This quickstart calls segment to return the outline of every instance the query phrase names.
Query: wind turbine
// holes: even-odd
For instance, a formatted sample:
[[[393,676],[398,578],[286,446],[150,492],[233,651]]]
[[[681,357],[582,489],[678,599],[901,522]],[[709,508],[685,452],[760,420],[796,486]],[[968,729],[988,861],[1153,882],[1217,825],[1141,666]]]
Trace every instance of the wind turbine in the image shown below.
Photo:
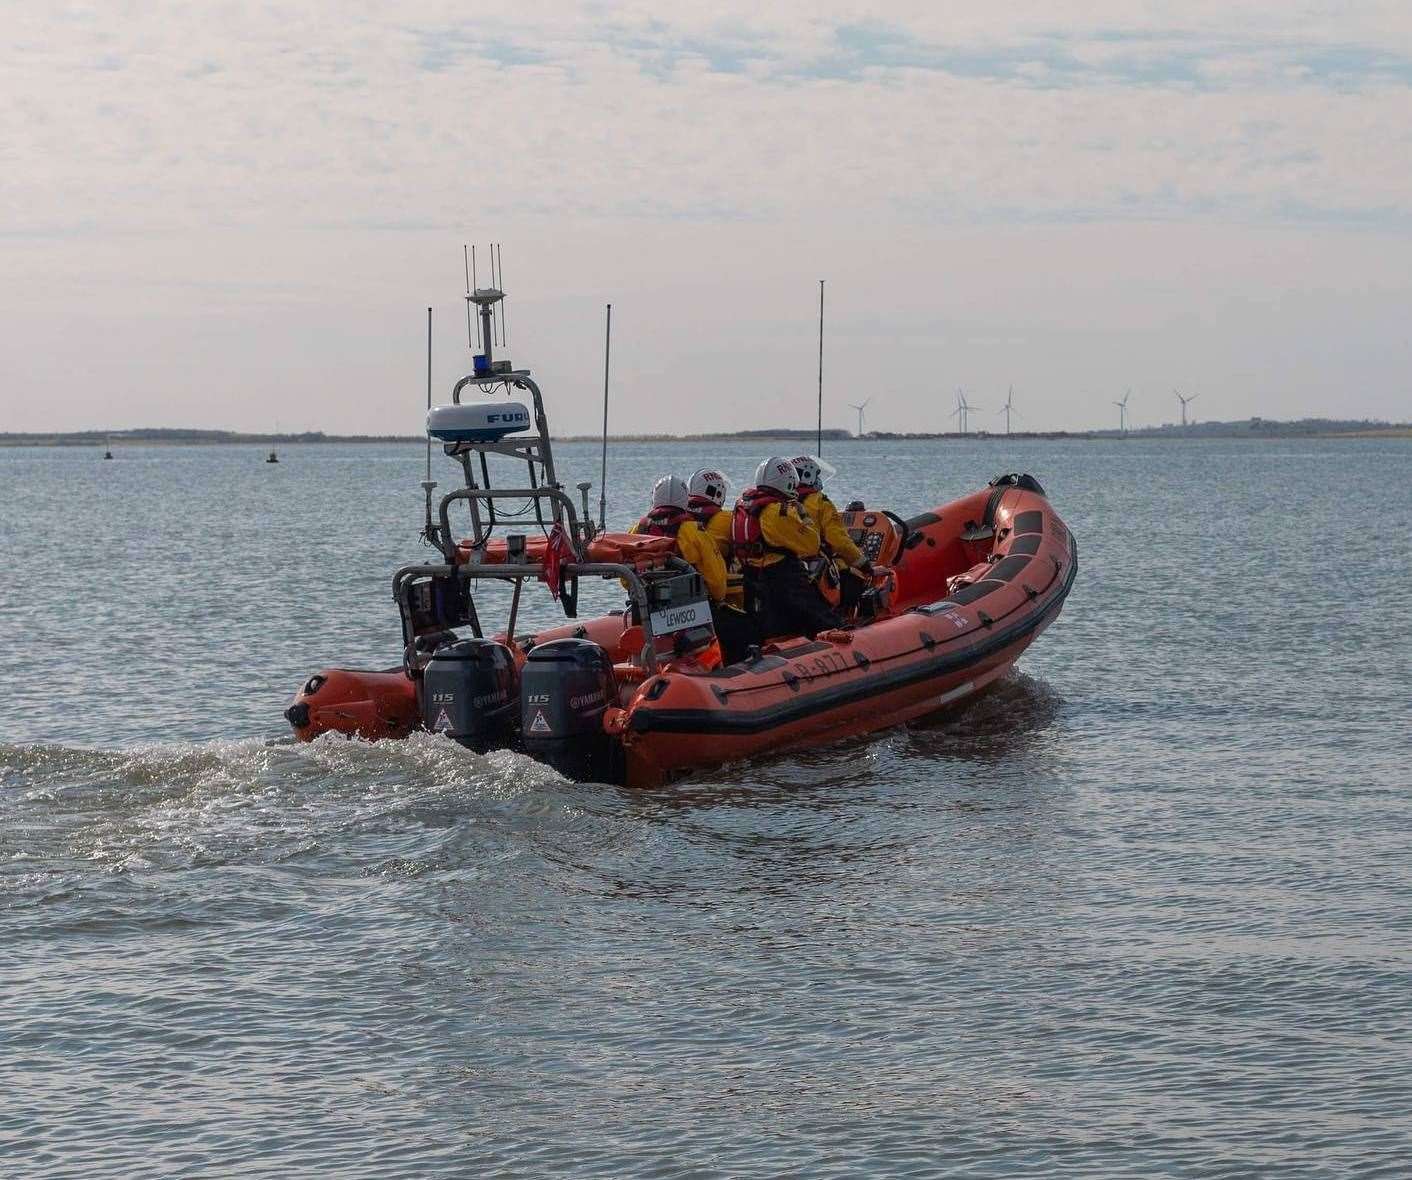
[[[1126,424],[1126,407],[1131,394],[1130,387],[1125,393],[1124,398],[1120,401],[1115,401],[1112,403],[1120,409],[1120,432],[1125,433],[1127,429]]]
[[[1197,398],[1200,394],[1195,394],[1183,397],[1178,390],[1174,389],[1174,393],[1181,404],[1182,425],[1184,428],[1188,426],[1187,410],[1187,406],[1189,402]]]
[[[968,422],[970,412],[974,410],[980,409],[980,407],[971,406],[962,392],[961,397],[961,401],[963,408],[966,412],[963,421]]]
[[[857,434],[860,439],[863,435],[864,431],[864,411],[867,405],[871,402],[872,398],[870,397],[861,404],[855,404],[849,403],[850,407],[856,410],[858,415],[858,427]]]
[[[997,413],[1004,413],[1006,417],[1006,432],[1008,436],[1011,432],[1011,417],[1012,413],[1018,415],[1018,411],[1015,411],[1013,405],[1013,385],[1010,385],[1007,400]]]
[[[969,412],[980,408],[969,404],[962,389],[958,387],[957,392],[957,410],[950,416],[959,417],[960,433],[964,435],[967,431],[968,418]]]

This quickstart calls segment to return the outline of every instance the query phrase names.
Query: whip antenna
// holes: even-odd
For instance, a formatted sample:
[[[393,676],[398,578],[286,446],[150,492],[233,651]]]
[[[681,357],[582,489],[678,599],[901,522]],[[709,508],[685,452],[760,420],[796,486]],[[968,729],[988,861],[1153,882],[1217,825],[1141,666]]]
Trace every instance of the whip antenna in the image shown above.
[[[471,283],[470,266],[467,246],[463,243],[463,260],[465,271],[466,295],[465,293],[468,348],[474,350],[472,331],[471,291]]]
[[[497,312],[492,304],[488,343],[490,347],[498,346]],[[488,246],[490,271],[490,288],[496,288],[495,255],[493,243]]]
[[[501,302],[500,306],[502,339],[502,346],[508,348],[508,300]],[[503,277],[503,243],[497,247],[499,278],[498,288],[505,291]]]
[[[473,291],[478,288],[478,276],[476,256],[476,249],[473,245],[470,249],[471,265],[471,285],[469,289]],[[480,321],[477,316],[476,325],[476,349],[482,349]],[[471,296],[468,291],[468,318],[470,314]]]
[[[606,476],[608,429],[609,391],[609,367],[611,336],[611,302],[606,307],[603,416],[602,447],[600,487],[600,513],[599,528],[601,533],[606,530]]]
[[[822,456],[822,389],[823,365],[824,298],[824,292],[825,280],[821,279],[819,283],[819,337],[818,360],[818,391],[816,437],[816,456]]]
[[[432,494],[437,485],[431,478],[431,433],[427,431],[425,477],[421,484],[425,498],[425,526],[423,532],[423,538],[439,546],[439,541],[432,520]],[[432,402],[432,307],[427,307],[427,370],[426,403],[429,416]]]
[[[497,302],[493,308],[492,324],[494,331],[494,343],[498,346],[503,346],[504,341],[503,336],[501,303]],[[493,243],[489,245],[491,266],[491,285],[497,290],[503,290],[498,274],[497,255],[496,245]]]
[[[427,361],[426,406],[429,413],[432,402],[432,307],[427,308]],[[426,444],[426,458],[425,479],[429,484],[431,479],[431,436],[428,432]],[[469,301],[467,305],[469,317]]]

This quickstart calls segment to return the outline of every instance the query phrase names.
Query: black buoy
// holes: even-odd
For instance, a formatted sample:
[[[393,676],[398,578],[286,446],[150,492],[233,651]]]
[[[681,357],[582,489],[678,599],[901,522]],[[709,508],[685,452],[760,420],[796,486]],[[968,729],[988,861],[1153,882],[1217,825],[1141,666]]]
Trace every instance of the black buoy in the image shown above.
[[[265,463],[278,463],[279,461],[275,451],[271,449]]]

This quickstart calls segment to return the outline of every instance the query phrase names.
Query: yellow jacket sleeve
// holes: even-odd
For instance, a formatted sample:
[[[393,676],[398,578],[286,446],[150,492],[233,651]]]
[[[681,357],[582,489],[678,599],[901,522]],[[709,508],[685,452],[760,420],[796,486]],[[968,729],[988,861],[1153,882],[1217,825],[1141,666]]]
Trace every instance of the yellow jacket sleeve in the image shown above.
[[[772,503],[766,506],[759,516],[761,532],[766,543],[777,548],[785,549],[803,559],[814,557],[820,553],[820,534],[817,526],[796,502],[785,504]]]
[[[834,557],[842,561],[845,565],[854,566],[863,560],[863,555],[849,535],[843,523],[839,512],[824,492],[816,492],[805,500],[806,510],[817,523],[824,542]]]
[[[716,544],[695,521],[688,520],[682,523],[677,533],[676,541],[679,554],[696,569],[705,582],[709,596],[713,602],[722,602],[726,596],[727,582],[725,566]]]
[[[708,519],[706,531],[715,542],[723,560],[729,561],[731,554],[731,536],[732,512],[723,509],[713,515]]]

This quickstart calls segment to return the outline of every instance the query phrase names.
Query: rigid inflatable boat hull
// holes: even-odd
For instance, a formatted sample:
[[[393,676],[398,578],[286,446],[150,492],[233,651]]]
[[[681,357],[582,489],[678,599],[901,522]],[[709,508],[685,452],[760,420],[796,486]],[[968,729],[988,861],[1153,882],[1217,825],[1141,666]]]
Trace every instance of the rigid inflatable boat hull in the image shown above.
[[[961,704],[1007,672],[1032,641],[1057,618],[1077,573],[1077,549],[1072,537],[1036,483],[1013,478],[901,523],[881,512],[848,513],[848,520],[877,534],[870,539],[894,572],[895,587],[887,616],[862,626],[766,644],[754,658],[717,670],[670,665],[654,676],[634,662],[642,635],[623,612],[549,628],[515,646],[518,660],[533,646],[564,638],[585,638],[604,648],[614,665],[619,704],[605,714],[604,728],[622,745],[624,776],[629,785],[651,786],[687,772],[863,735]],[[330,669],[310,679],[285,715],[304,741],[329,731],[367,738],[401,737],[422,724],[417,685],[401,668],[378,673]]]
[[[1012,542],[1035,533],[1016,534],[1014,522],[1002,517],[1000,554],[987,568],[1025,576],[1011,592],[998,585],[962,604],[948,598],[841,635],[827,632],[814,642],[791,641],[753,663],[704,676],[672,677],[664,689],[644,683],[625,728],[629,783],[646,785],[662,781],[685,770],[758,757],[878,730],[958,705],[1010,670],[1019,656],[1058,615],[1078,567],[1073,542],[1051,514],[1045,520],[1053,535],[1044,545],[1021,544],[1030,560],[1004,568]]]

